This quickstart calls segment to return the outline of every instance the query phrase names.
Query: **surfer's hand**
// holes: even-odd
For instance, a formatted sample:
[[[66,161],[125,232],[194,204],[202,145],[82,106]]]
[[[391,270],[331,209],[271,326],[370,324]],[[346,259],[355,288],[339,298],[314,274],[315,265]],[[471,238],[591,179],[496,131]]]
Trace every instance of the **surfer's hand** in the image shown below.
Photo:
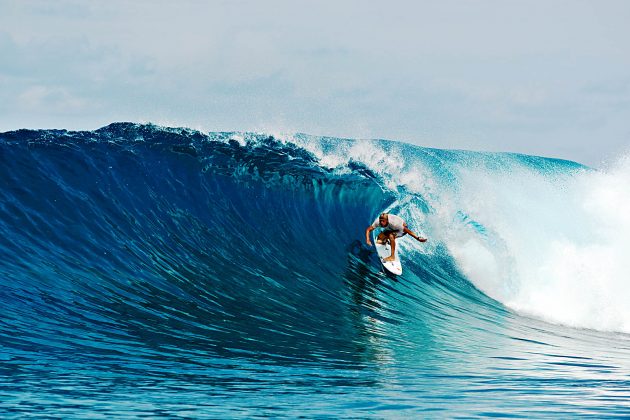
[[[418,236],[418,237],[415,238],[420,242],[426,242],[427,240],[427,238],[422,238]]]
[[[372,246],[372,242],[368,239],[367,238],[366,242],[368,246]]]

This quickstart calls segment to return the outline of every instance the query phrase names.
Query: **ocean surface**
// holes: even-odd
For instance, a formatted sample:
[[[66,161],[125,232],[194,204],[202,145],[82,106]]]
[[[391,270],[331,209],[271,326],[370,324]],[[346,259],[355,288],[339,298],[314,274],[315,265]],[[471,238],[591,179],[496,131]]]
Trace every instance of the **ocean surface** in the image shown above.
[[[277,417],[430,418],[484,416],[557,418],[630,416],[630,162],[624,159],[598,170],[567,161],[520,155],[432,149],[384,140],[350,140],[297,134],[289,136],[248,133],[202,133],[195,130],[116,122],[97,131],[21,130],[0,134],[0,417],[85,418],[165,417],[176,418]],[[430,239],[424,244],[407,237],[399,241],[404,273],[399,277],[385,275],[373,249],[365,244],[365,228],[384,210],[404,217],[412,230]]]

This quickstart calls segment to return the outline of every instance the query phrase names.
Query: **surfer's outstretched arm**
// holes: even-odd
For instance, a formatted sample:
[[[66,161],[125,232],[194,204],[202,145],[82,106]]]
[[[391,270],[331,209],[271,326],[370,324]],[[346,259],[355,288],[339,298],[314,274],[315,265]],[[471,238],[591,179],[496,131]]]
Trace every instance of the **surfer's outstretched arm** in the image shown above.
[[[405,226],[403,230],[404,232],[414,238],[420,242],[425,242],[428,240],[425,238],[423,238],[416,234],[410,230]]]
[[[376,228],[371,225],[366,229],[366,242],[368,246],[372,246],[372,244],[370,238],[370,233]]]

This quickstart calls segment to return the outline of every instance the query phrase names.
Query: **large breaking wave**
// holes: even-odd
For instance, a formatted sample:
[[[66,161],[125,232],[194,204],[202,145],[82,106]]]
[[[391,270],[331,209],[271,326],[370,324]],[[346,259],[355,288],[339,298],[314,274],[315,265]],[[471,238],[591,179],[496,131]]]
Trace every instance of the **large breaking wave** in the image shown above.
[[[377,361],[416,359],[418,346],[481,354],[504,338],[539,343],[573,335],[560,325],[630,334],[630,276],[629,161],[623,161],[606,172],[593,170],[573,162],[520,155],[440,150],[387,141],[360,141],[302,135],[274,136],[249,133],[211,133],[118,122],[95,131],[23,130],[0,134],[0,342],[6,359],[19,366],[41,364],[45,359],[106,365],[114,371],[137,372],[165,375],[200,366],[215,366],[237,359],[364,368]],[[430,240],[425,245],[405,238],[400,243],[405,274],[396,280],[383,274],[375,254],[363,242],[365,227],[383,210],[395,212]],[[595,333],[594,346],[606,347],[611,337]],[[441,364],[438,353],[423,356],[423,364]]]

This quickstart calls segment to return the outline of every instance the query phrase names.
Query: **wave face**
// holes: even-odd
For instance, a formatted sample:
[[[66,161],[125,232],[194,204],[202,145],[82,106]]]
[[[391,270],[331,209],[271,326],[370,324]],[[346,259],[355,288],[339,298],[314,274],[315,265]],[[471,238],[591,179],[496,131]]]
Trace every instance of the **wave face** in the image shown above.
[[[624,159],[605,173],[572,162],[519,155],[439,150],[386,141],[364,141],[296,135],[287,137],[247,133],[212,133],[119,122],[96,131],[22,130],[0,134],[0,388],[3,395],[2,415],[101,416],[348,416],[371,417],[489,415],[503,416],[630,415],[630,218],[630,162]],[[404,237],[399,243],[405,272],[399,279],[384,275],[374,252],[364,244],[365,227],[384,209],[403,216],[411,228],[430,239],[425,245]]]

